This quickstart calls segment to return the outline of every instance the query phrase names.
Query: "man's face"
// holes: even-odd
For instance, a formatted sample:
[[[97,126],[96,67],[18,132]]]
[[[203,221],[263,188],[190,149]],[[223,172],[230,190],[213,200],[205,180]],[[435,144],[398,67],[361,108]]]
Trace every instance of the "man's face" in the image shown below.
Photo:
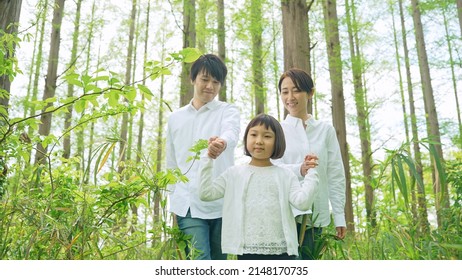
[[[197,75],[196,79],[192,83],[194,87],[194,97],[195,101],[200,102],[202,106],[207,103],[212,101],[218,94],[221,88],[221,83],[215,79],[211,76],[206,74],[202,71]]]

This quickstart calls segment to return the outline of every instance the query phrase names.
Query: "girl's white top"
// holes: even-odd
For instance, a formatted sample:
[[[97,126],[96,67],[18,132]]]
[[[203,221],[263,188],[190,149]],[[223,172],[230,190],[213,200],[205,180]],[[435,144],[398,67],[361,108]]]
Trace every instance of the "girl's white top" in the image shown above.
[[[222,252],[230,254],[241,255],[245,253],[274,254],[279,254],[284,251],[291,255],[298,255],[298,240],[295,221],[291,206],[303,211],[310,209],[318,188],[318,177],[316,169],[311,169],[305,177],[301,186],[296,176],[288,169],[279,166],[261,167],[251,166],[247,164],[231,167],[212,181],[212,172],[214,161],[207,157],[202,157],[199,176],[200,180],[199,197],[205,201],[212,201],[223,197]]]

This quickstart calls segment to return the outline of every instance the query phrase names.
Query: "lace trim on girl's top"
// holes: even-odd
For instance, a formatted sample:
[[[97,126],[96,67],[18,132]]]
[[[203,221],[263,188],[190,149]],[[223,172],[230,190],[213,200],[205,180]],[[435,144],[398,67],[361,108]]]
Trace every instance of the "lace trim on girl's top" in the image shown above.
[[[271,242],[273,243],[257,244],[245,244],[243,250],[244,254],[255,254],[274,255],[278,255],[282,254],[287,253],[287,246],[285,241],[280,243]]]

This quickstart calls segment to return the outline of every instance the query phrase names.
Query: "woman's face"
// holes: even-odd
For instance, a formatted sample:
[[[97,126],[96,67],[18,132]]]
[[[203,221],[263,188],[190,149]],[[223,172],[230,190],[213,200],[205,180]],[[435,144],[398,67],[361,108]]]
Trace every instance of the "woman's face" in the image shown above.
[[[300,118],[305,119],[307,115],[307,105],[309,97],[308,93],[305,91],[300,91],[293,82],[289,76],[283,79],[281,86],[281,99],[285,107],[291,116]]]

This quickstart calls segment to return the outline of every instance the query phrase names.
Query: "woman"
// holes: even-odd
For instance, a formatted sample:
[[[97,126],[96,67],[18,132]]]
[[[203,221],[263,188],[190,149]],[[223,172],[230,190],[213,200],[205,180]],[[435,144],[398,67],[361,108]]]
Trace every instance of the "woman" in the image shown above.
[[[345,200],[345,177],[343,163],[335,129],[331,124],[314,119],[307,111],[307,102],[314,96],[314,83],[310,76],[303,70],[292,68],[281,75],[278,85],[282,102],[289,113],[286,118],[281,124],[283,128],[287,147],[284,156],[275,163],[289,167],[301,180],[309,168],[314,167],[310,163],[311,159],[318,159],[319,190],[314,202],[312,213],[308,216],[307,229],[301,230],[302,212],[294,210],[296,217],[299,234],[304,231],[302,248],[301,259],[312,259],[316,256],[315,251],[316,242],[322,233],[322,229],[330,224],[330,218],[329,201],[332,207],[333,218],[338,238],[343,239],[346,233],[346,224],[344,212]]]

